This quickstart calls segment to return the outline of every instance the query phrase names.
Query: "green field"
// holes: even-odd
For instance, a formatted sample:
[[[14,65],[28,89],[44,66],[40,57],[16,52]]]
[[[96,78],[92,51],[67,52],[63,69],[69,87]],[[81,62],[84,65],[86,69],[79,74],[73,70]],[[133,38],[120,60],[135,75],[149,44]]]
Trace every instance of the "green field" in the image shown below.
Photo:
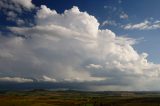
[[[0,92],[0,106],[160,106],[160,93],[158,92],[117,92],[119,91],[111,92],[92,92],[72,91],[57,91],[39,90],[34,90],[30,91],[6,91]]]

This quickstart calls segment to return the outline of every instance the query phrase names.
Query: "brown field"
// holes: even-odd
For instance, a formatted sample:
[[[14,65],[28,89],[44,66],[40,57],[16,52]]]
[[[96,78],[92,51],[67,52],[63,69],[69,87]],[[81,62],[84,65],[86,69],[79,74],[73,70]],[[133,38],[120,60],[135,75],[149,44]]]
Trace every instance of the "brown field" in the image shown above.
[[[0,106],[160,106],[160,93],[158,92],[113,92],[90,92],[70,91],[57,91],[37,90],[33,90],[31,91],[9,91],[1,92],[0,95]]]

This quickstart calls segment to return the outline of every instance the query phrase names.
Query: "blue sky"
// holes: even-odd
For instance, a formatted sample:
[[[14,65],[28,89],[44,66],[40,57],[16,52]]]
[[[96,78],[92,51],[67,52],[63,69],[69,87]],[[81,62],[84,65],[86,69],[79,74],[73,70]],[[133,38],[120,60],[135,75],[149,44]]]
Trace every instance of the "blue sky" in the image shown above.
[[[159,42],[160,36],[159,37],[160,29],[160,17],[159,13],[160,7],[160,0],[91,0],[23,0],[2,0],[0,3],[0,85],[0,89],[13,88],[17,89],[17,84],[21,85],[22,89],[26,86],[29,88],[34,88],[38,87],[45,88],[82,89],[80,90],[160,90],[159,82],[160,70],[160,58],[159,54],[160,50]],[[10,83],[14,83],[11,86]]]

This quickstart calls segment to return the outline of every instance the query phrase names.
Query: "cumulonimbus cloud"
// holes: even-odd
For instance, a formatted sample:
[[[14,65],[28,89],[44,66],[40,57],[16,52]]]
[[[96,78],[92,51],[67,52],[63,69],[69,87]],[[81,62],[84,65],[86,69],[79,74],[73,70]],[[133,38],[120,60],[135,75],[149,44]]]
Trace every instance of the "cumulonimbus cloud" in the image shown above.
[[[139,54],[133,47],[136,41],[135,39],[124,37],[119,37],[109,29],[103,30],[99,29],[99,23],[95,17],[90,15],[86,12],[80,12],[78,8],[74,6],[71,10],[65,10],[63,14],[60,14],[55,11],[50,9],[43,5],[37,12],[35,16],[36,25],[32,27],[8,27],[12,32],[12,36],[6,37],[1,34],[0,45],[0,68],[1,72],[0,76],[2,77],[11,75],[14,76],[18,75],[18,76],[26,78],[33,78],[39,81],[47,81],[59,83],[66,82],[79,83],[83,83],[78,86],[86,86],[90,86],[91,89],[98,90],[105,90],[112,89],[121,90],[119,89],[128,90],[132,90],[144,88],[148,89],[152,89],[150,85],[153,81],[158,80],[160,68],[160,64],[155,64],[151,62],[148,62],[147,58],[148,54],[146,53]]]

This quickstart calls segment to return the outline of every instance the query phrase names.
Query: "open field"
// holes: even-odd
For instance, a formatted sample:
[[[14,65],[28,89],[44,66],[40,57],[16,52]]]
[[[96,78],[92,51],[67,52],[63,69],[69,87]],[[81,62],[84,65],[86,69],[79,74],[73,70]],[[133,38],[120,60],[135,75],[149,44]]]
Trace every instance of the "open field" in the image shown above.
[[[113,92],[91,92],[71,91],[56,91],[38,90],[34,90],[30,91],[10,91],[0,92],[0,106],[160,106],[160,93],[158,92],[117,92],[119,91]]]

